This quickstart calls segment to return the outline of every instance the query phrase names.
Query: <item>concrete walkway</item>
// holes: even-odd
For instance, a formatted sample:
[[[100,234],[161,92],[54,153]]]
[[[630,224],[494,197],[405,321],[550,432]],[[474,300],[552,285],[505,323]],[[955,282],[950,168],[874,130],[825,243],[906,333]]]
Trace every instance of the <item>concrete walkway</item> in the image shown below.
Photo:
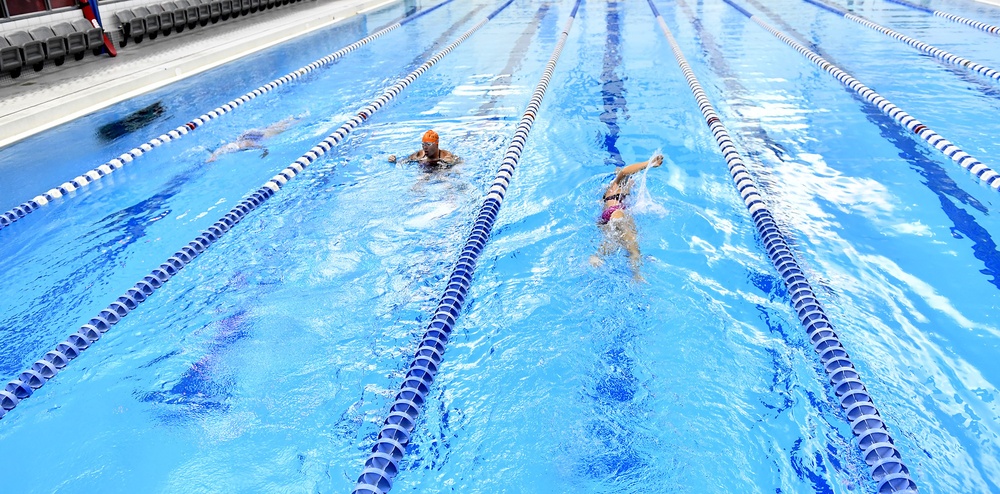
[[[59,68],[48,62],[41,72],[34,72],[29,68],[17,80],[4,76],[0,81],[0,148],[16,141],[118,102],[155,89],[309,32],[341,22],[356,15],[395,3],[401,0],[306,0],[298,3],[192,30],[144,41],[140,44],[129,43],[127,47],[119,50],[117,57],[87,55],[82,61],[69,60]]]

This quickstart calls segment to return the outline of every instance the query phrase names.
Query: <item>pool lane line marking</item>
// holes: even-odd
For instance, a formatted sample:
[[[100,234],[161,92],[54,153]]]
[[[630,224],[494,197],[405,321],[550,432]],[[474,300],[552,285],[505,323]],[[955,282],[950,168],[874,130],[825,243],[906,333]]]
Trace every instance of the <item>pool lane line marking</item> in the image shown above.
[[[984,76],[1000,81],[1000,71],[985,66],[955,55],[926,43],[910,37],[857,15],[837,6],[831,5],[822,0],[802,0],[820,8],[840,16],[903,42],[923,52],[954,65],[962,67]]]
[[[344,56],[396,29],[453,1],[445,0],[439,4],[408,16],[388,26],[337,51],[255,89],[170,131],[150,140],[103,164],[39,195],[0,215],[0,231],[27,215],[57,199],[104,177],[123,167],[144,154],[168,142],[174,141],[199,128],[208,122],[232,111],[244,104],[281,86],[338,60]]]
[[[225,215],[146,276],[66,339],[7,384],[0,392],[0,419],[21,401],[29,397],[64,367],[152,294],[244,218],[248,213],[256,209],[312,163],[341,141],[364,121],[390,101],[416,79],[471,36],[514,0],[509,0],[498,9],[470,29],[415,70],[390,87],[370,104],[360,109],[355,116],[239,203]]]
[[[602,71],[600,79],[603,110],[599,120],[607,126],[608,132],[603,137],[603,145],[609,155],[605,160],[605,164],[609,164],[617,167],[626,165],[616,144],[620,133],[619,112],[623,120],[628,116],[627,101],[625,96],[624,79],[614,72],[622,65],[621,45],[620,45],[622,9],[625,4],[615,1],[608,1],[605,19],[607,33],[605,43]]]
[[[874,481],[878,483],[877,493],[916,492],[917,486],[910,476],[878,410],[875,406],[868,391],[821,305],[760,193],[755,181],[746,167],[729,134],[652,0],[647,0],[660,27],[667,39],[708,126],[725,158],[733,182],[753,220],[771,261],[781,276],[789,292],[792,304],[828,376],[831,385],[849,422]]]
[[[503,160],[483,202],[471,232],[451,273],[445,290],[418,346],[405,377],[384,421],[352,494],[386,494],[392,487],[392,481],[399,471],[399,462],[403,459],[421,409],[440,366],[451,333],[463,307],[479,257],[491,234],[492,229],[552,75],[582,0],[577,0],[529,103],[517,127]]]
[[[513,84],[513,74],[522,64],[527,55],[527,50],[530,46],[535,33],[540,29],[542,22],[551,8],[551,4],[547,2],[541,5],[532,21],[525,28],[516,40],[507,62],[503,69],[499,72],[499,76],[492,81],[489,92],[491,98],[484,103],[475,111],[474,115],[480,117],[484,116],[491,111],[502,97],[496,89],[507,88]]]
[[[905,0],[886,0],[886,1],[918,10],[937,16],[945,18],[954,22],[961,23],[994,35],[1000,36],[1000,26],[992,25],[946,12],[931,9],[927,7],[915,4]]]
[[[771,26],[759,18],[730,0],[723,1],[784,42],[821,68],[835,77],[844,85],[851,89],[884,113],[944,154],[964,169],[995,190],[1000,192],[1000,174],[967,153],[862,83],[844,71],[817,54]]]

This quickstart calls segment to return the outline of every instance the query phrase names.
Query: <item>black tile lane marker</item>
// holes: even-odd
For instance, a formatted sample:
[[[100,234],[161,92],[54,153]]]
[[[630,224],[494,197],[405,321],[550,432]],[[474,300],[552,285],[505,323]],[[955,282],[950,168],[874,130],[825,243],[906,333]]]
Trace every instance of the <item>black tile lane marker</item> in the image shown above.
[[[608,152],[609,156],[605,158],[605,164],[621,167],[626,165],[616,144],[619,137],[620,130],[619,119],[625,120],[628,114],[625,84],[625,79],[617,73],[621,68],[622,59],[620,38],[621,34],[622,14],[624,2],[616,0],[608,0],[606,17],[606,37],[602,71],[600,79],[603,110],[600,116],[600,121],[608,127],[608,131],[603,137],[603,146]]]
[[[362,108],[355,116],[238,204],[228,213],[145,277],[65,340],[0,390],[0,418],[37,390],[135,308],[244,218],[277,192],[289,181],[333,147],[420,76],[472,35],[513,2],[509,0],[415,70],[390,87],[370,104]]]
[[[437,5],[408,16],[388,26],[337,51],[255,89],[170,131],[148,141],[95,168],[45,192],[0,215],[0,230],[23,218],[28,214],[72,192],[104,177],[123,167],[144,154],[164,144],[180,138],[214,119],[233,111],[242,105],[279,87],[298,79],[315,70],[330,64],[372,41],[453,1],[446,0]]]
[[[868,391],[802,270],[798,265],[788,245],[728,133],[662,17],[651,0],[647,1],[675,56],[702,113],[725,159],[735,186],[752,217],[770,259],[784,281],[799,319],[820,359],[849,422],[873,478],[878,485],[877,493],[915,493],[917,489]]]
[[[391,490],[393,480],[399,471],[399,462],[403,459],[422,407],[442,361],[450,335],[463,307],[479,257],[488,239],[552,75],[582,0],[577,0],[530,101],[516,129],[503,161],[480,209],[475,223],[449,279],[444,293],[418,346],[407,373],[385,419],[352,494],[385,494]]]
[[[989,67],[976,63],[900,33],[852,13],[841,7],[828,4],[822,0],[802,0],[821,8],[905,43],[925,53],[947,62],[967,69],[978,74],[1000,81],[1000,72]]]
[[[822,57],[771,26],[730,0],[722,0],[735,9],[804,56],[816,65],[832,75],[838,80],[901,125],[915,134],[951,159],[964,169],[988,185],[995,191],[1000,191],[1000,174],[976,159],[871,89],[866,86],[846,72],[831,63]]]
[[[956,22],[965,24],[988,33],[1000,36],[1000,26],[992,25],[959,16],[946,12],[934,10],[920,5],[915,4],[905,0],[886,0],[886,1],[918,10]]]

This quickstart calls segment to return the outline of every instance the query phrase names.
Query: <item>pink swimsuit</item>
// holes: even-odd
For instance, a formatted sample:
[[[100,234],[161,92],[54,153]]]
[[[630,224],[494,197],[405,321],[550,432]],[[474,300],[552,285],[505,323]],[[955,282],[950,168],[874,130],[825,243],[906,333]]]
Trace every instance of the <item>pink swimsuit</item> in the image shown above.
[[[624,210],[624,204],[621,203],[611,206],[605,208],[601,215],[600,219],[598,223],[602,225],[606,224],[610,221],[612,214],[616,211],[620,210]]]

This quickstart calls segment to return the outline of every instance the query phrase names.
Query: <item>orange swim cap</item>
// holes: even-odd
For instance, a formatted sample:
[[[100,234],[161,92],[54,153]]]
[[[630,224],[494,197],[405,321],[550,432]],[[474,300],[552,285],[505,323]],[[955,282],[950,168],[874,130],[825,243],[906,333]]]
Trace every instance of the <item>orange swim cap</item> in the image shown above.
[[[433,130],[429,130],[424,133],[422,138],[422,142],[431,142],[437,144],[439,141],[439,137],[437,133]]]

